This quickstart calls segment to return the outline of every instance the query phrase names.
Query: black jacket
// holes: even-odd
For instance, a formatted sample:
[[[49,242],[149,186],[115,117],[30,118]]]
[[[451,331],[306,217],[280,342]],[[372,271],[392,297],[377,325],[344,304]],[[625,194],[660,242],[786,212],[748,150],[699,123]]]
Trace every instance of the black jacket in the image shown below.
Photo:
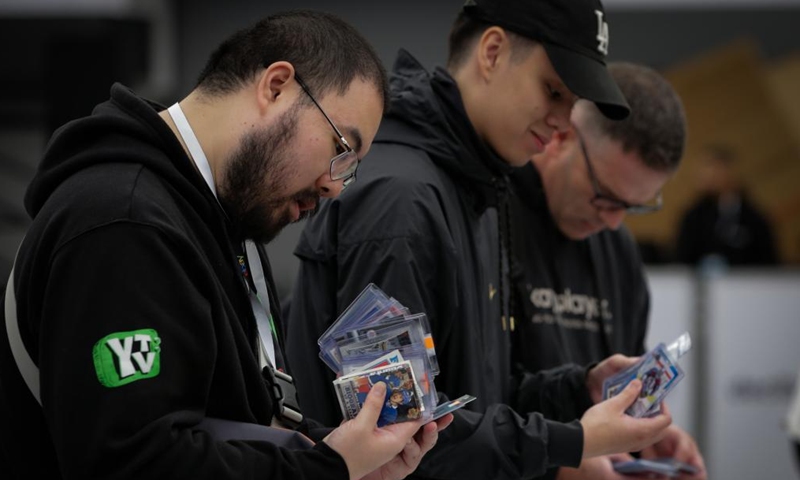
[[[535,376],[514,370],[510,360],[509,307],[500,303],[509,297],[507,258],[508,226],[501,216],[508,200],[507,166],[476,134],[466,116],[455,81],[441,68],[430,75],[407,53],[401,52],[391,77],[392,103],[369,154],[359,169],[358,178],[338,199],[324,203],[317,215],[308,222],[294,254],[302,261],[288,316],[287,351],[290,364],[306,367],[299,381],[300,404],[314,417],[334,426],[340,419],[338,404],[330,383],[334,376],[321,361],[309,366],[305,359],[319,351],[316,340],[370,281],[413,311],[428,313],[442,373],[434,379],[438,391],[452,397],[470,393],[478,399],[457,415],[455,424],[441,435],[437,448],[425,458],[418,473],[442,478],[475,479],[528,477],[541,473],[549,465],[577,465],[580,461],[583,443],[581,425],[550,422],[532,411],[581,413],[589,404],[584,385],[585,369],[574,367]]]
[[[40,371],[42,408],[38,405],[17,371],[6,335],[0,335],[0,442],[9,470],[24,478],[95,478],[294,479],[349,478],[344,460],[323,443],[309,450],[287,450],[262,441],[218,441],[196,427],[207,417],[269,426],[274,405],[261,377],[256,354],[256,327],[234,248],[241,240],[169,127],[156,115],[163,107],[141,100],[123,86],[113,86],[110,100],[98,106],[90,117],[71,122],[56,132],[24,200],[33,222],[19,252],[14,275],[22,339]]]

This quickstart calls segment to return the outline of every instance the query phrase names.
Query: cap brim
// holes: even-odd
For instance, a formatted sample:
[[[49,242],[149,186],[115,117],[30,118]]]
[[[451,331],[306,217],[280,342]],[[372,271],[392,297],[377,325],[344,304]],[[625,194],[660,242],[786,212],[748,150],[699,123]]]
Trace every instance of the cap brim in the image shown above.
[[[605,116],[614,120],[621,120],[627,117],[631,111],[624,96],[603,63],[560,46],[548,43],[543,43],[551,63],[563,82],[571,92],[581,98],[593,101]]]

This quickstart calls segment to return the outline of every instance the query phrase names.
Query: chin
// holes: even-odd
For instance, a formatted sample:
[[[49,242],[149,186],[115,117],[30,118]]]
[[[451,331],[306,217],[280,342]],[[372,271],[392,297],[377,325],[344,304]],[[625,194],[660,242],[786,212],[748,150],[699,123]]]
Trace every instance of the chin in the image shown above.
[[[561,228],[561,232],[569,239],[575,241],[581,241],[586,239],[595,233],[595,232],[591,230],[583,229],[577,227],[573,229],[567,228]]]

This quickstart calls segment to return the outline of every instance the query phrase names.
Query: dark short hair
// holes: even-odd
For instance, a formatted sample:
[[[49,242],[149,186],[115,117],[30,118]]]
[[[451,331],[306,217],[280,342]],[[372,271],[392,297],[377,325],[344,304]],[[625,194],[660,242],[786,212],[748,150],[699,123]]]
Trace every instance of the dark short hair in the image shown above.
[[[447,67],[451,72],[461,67],[478,40],[484,32],[495,24],[471,17],[462,10],[458,15],[452,27],[449,35]],[[512,51],[512,61],[521,61],[537,43],[533,40],[504,29],[510,40]]]
[[[386,71],[374,49],[356,29],[338,17],[327,13],[304,10],[294,10],[266,17],[251,27],[238,31],[222,43],[211,55],[197,82],[198,89],[206,95],[217,96],[235,91],[254,79],[260,70],[278,61],[287,61],[293,65],[297,73],[315,95],[321,97],[331,92],[344,94],[354,79],[361,78],[374,84],[382,97],[385,111],[388,104],[388,84]]]
[[[618,121],[611,120],[605,117],[595,108],[588,108],[587,124],[583,128],[595,131],[615,141],[621,142],[624,151],[637,153],[649,168],[659,171],[673,171],[677,169],[683,156],[686,139],[686,122],[684,109],[680,97],[667,80],[653,69],[646,66],[623,62],[611,62],[608,68],[630,106],[631,113],[626,119]]]

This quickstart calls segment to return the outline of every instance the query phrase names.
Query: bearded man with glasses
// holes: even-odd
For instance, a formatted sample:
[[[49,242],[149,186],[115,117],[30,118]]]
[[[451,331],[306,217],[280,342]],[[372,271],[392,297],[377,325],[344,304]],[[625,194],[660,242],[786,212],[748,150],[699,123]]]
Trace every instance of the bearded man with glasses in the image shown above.
[[[658,211],[662,205],[661,189],[677,170],[685,145],[685,116],[679,96],[662,76],[647,67],[624,63],[610,63],[609,71],[630,104],[632,114],[621,122],[606,119],[591,102],[579,101],[571,112],[572,129],[557,133],[542,153],[534,156],[532,162],[512,175],[518,196],[512,199],[515,293],[523,317],[517,320],[514,335],[514,361],[528,371],[537,372],[572,363],[591,364],[618,352],[632,357],[644,353],[649,309],[649,296],[636,243],[622,223],[626,215],[646,214]],[[674,457],[698,467],[699,473],[688,478],[705,478],[704,462],[693,439],[673,424],[664,439],[643,451],[643,457]],[[559,478],[624,478],[612,470],[612,460],[631,460],[630,455],[599,457],[582,462],[580,469],[563,468],[550,474]]]
[[[264,246],[286,226],[313,212],[320,199],[338,196],[370,148],[388,101],[388,82],[381,60],[363,36],[350,25],[329,13],[298,10],[271,15],[229,36],[210,56],[194,90],[168,107],[147,100],[121,84],[111,86],[111,99],[97,106],[90,116],[69,122],[55,133],[24,199],[32,223],[21,245],[2,301],[0,344],[0,468],[2,478],[93,479],[142,478],[342,480],[403,478],[413,471],[452,419],[452,414],[424,425],[419,419],[377,429],[376,422],[384,403],[386,387],[382,382],[373,387],[357,417],[331,429],[320,425],[299,408],[292,376],[303,376],[304,363],[293,369],[285,362],[282,311]]]

